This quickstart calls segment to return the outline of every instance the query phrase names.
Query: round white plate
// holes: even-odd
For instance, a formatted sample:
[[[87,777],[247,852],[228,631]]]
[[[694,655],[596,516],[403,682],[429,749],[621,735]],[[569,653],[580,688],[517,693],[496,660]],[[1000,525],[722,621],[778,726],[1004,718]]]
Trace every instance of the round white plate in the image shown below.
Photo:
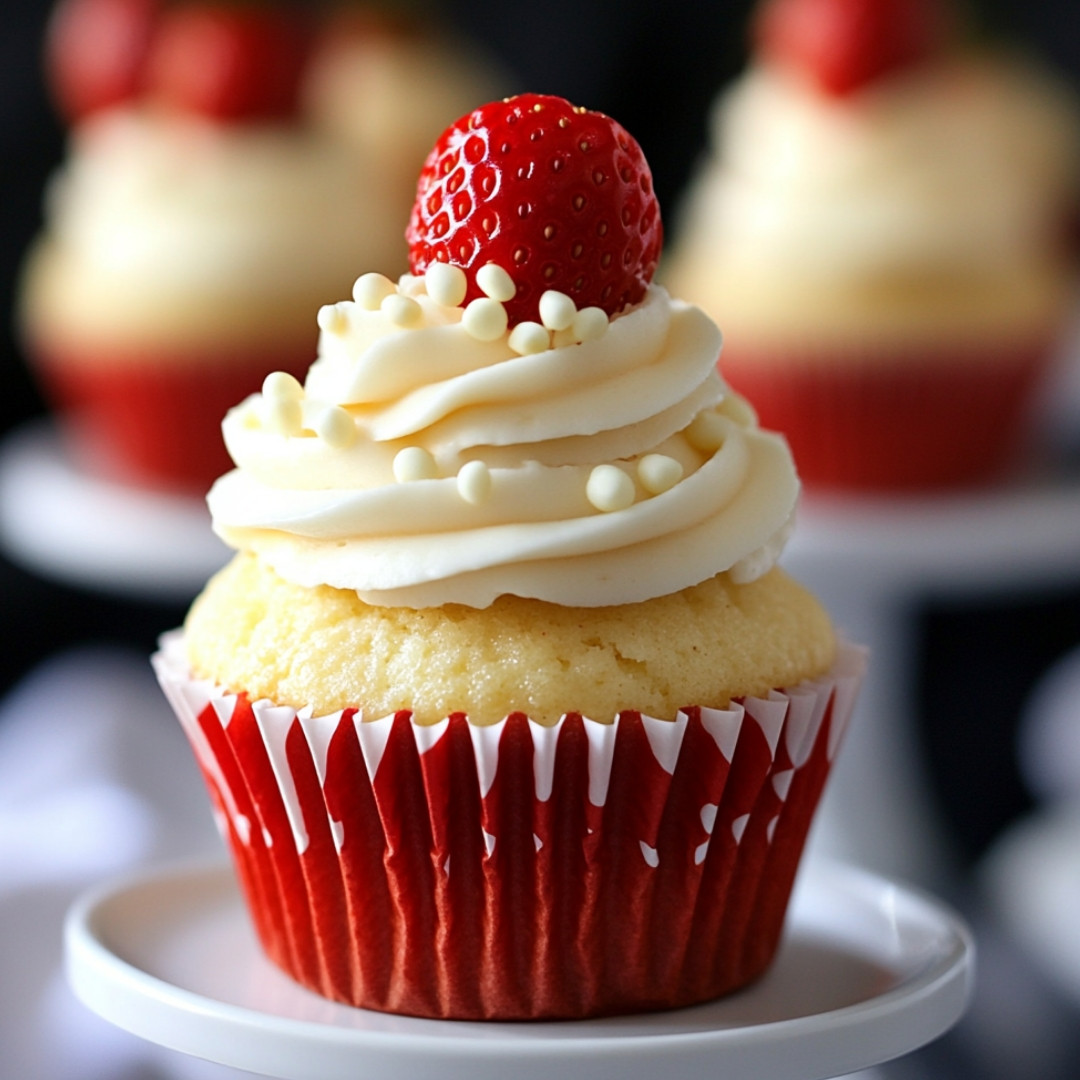
[[[77,585],[163,600],[190,600],[229,556],[229,549],[211,530],[209,511],[201,498],[151,492],[119,484],[85,473],[69,458],[52,423],[37,420],[8,435],[0,449],[0,538],[11,556],[37,572]]]
[[[213,1061],[288,1080],[401,1080],[438,1075],[441,1080],[549,1080],[560,1073],[581,1080],[663,1076],[668,1080],[696,1080],[711,1074],[731,1080],[813,1080],[847,1073],[902,1055],[940,1036],[962,1016],[972,983],[973,945],[961,920],[934,901],[861,871],[830,865],[804,873],[790,912],[785,940],[770,973],[749,989],[707,1005],[670,1012],[578,1022],[494,1023],[435,1021],[389,1015],[342,1006],[305,991],[271,965],[259,951],[228,867],[216,866],[159,871],[111,884],[83,898],[70,912],[65,930],[68,979],[83,1002],[106,1019],[156,1043]]]
[[[1080,922],[1076,916],[1080,895],[1080,802],[1074,802],[1033,814],[1015,825],[997,842],[983,863],[983,879],[996,914],[1000,917],[1030,957],[1073,1002],[1080,1004]]]

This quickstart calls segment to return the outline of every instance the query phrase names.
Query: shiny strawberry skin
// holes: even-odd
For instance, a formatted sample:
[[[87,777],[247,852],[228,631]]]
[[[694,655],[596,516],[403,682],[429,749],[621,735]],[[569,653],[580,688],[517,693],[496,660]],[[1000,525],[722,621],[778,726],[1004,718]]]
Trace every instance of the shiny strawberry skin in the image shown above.
[[[475,281],[475,269],[495,262],[510,274],[518,291],[505,305],[510,325],[538,318],[538,300],[546,289],[570,295],[579,309],[597,305],[611,316],[642,299],[660,258],[663,230],[650,170],[639,145],[618,123],[603,114],[578,108],[556,96],[527,94],[482,106],[450,126],[440,137],[423,167],[407,233],[412,273],[421,274],[436,260],[462,267],[469,277],[466,303],[482,295]]]
[[[297,5],[257,5],[218,3],[211,0],[171,5],[163,15],[148,62],[147,93],[160,103],[223,123],[288,119],[295,114],[312,36],[309,19]]]
[[[757,53],[765,60],[797,71],[810,78],[823,92],[839,97],[851,95],[883,78],[920,64],[938,52],[946,34],[947,18],[943,0],[765,0],[752,27]]]
[[[143,86],[145,64],[159,8],[159,0],[63,0],[53,11],[47,29],[45,43],[45,62],[47,79],[60,112],[72,124],[94,113],[136,99]]]

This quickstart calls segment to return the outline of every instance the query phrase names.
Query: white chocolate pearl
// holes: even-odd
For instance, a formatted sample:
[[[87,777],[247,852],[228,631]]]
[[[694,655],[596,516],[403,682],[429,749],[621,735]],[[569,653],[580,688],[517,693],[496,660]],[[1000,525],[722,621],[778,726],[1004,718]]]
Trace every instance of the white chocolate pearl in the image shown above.
[[[394,282],[380,273],[366,273],[356,280],[353,287],[353,299],[364,309],[373,311],[379,310],[384,299],[397,291]]]
[[[725,422],[715,411],[703,411],[698,414],[685,431],[686,437],[691,446],[704,453],[713,453],[723,444],[725,433]]]
[[[299,434],[302,429],[303,417],[301,402],[298,398],[282,396],[264,397],[263,421],[266,428],[280,435],[291,436]]]
[[[577,341],[582,342],[597,340],[606,333],[609,323],[607,315],[600,307],[587,307],[577,311],[572,324],[572,328]]]
[[[431,454],[423,448],[414,446],[405,448],[398,452],[393,461],[393,471],[396,481],[403,483],[415,480],[430,479],[436,478],[438,474],[436,464]]]
[[[457,475],[457,485],[459,493],[462,499],[471,504],[476,505],[483,503],[490,497],[492,489],[492,480],[490,471],[485,463],[480,461],[471,461],[462,466]]]
[[[279,397],[299,399],[303,397],[304,391],[302,385],[292,374],[281,371],[276,371],[267,375],[262,385],[262,392],[265,397]]]
[[[317,323],[320,329],[329,333],[341,333],[347,328],[348,322],[346,314],[339,304],[328,304],[321,307],[318,312]]]
[[[660,494],[675,486],[683,477],[683,468],[680,462],[669,456],[661,454],[646,454],[637,464],[638,478],[642,486],[651,494]]]
[[[356,437],[356,427],[352,418],[347,411],[339,406],[332,405],[319,409],[315,414],[310,425],[315,434],[329,446],[335,449],[342,449],[352,444]]]
[[[489,263],[480,267],[476,273],[476,284],[487,297],[502,302],[512,299],[516,292],[516,287],[512,279],[505,269],[493,263]]]
[[[572,328],[552,332],[551,336],[552,348],[564,348],[578,343],[578,340],[574,333]]]
[[[539,312],[541,320],[544,326],[551,330],[563,330],[572,326],[577,312],[576,306],[571,298],[565,294],[555,290],[547,290],[542,295],[539,302]]]
[[[463,302],[467,289],[467,278],[462,268],[445,263],[434,262],[427,269],[424,276],[425,285],[428,296],[441,306],[450,307],[457,307]]]
[[[539,353],[548,350],[551,346],[551,334],[544,326],[534,322],[527,321],[518,324],[511,332],[509,338],[509,346],[520,355],[527,355]]]
[[[591,472],[586,488],[586,495],[591,504],[600,511],[607,512],[625,509],[633,504],[635,497],[635,490],[633,481],[624,471],[613,465],[606,464],[597,466]]]
[[[422,322],[423,316],[422,308],[416,300],[394,293],[384,297],[379,310],[393,323],[401,328],[417,327]]]
[[[719,412],[733,421],[741,427],[752,427],[757,425],[758,417],[752,405],[744,398],[729,390],[723,398],[718,408]]]
[[[479,298],[471,302],[464,310],[462,324],[466,332],[475,339],[486,342],[498,340],[507,330],[508,320],[506,311],[501,302],[490,298]]]

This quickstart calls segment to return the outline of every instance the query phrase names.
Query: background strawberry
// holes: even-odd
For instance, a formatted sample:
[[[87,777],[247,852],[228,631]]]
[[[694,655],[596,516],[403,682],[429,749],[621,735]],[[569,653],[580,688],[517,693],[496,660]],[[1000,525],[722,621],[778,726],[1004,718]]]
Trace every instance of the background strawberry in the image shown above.
[[[421,275],[433,261],[449,262],[466,270],[469,281],[466,303],[482,295],[475,281],[475,270],[491,261],[509,272],[518,291],[505,305],[510,325],[538,318],[538,299],[549,288],[570,295],[579,309],[596,305],[611,315],[641,300],[655,270],[662,245],[662,225],[649,167],[637,142],[615,121],[601,113],[576,108],[560,97],[527,94],[483,106],[455,122],[440,137],[422,169],[407,235],[412,273]]]
[[[63,0],[54,10],[48,25],[45,46],[46,75],[57,105],[65,118],[72,124],[94,112],[134,99],[142,89],[144,68],[159,7],[158,0]]]
[[[848,95],[882,77],[921,63],[938,52],[946,35],[946,14],[944,0],[767,0],[760,8],[753,27],[754,42],[761,58],[796,69],[812,79],[825,92],[839,96]]]
[[[293,115],[297,109],[301,80],[309,53],[312,34],[310,16],[297,5],[227,3],[208,1],[175,4],[164,10],[147,64],[147,89],[157,100],[177,108],[223,122],[282,119]]]

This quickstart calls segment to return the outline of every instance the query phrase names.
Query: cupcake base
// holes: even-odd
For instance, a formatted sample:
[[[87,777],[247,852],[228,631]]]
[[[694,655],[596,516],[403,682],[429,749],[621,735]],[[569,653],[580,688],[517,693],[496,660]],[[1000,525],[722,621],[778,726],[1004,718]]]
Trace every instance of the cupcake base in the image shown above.
[[[302,379],[312,358],[314,340],[267,349],[230,349],[219,354],[206,349],[197,355],[115,351],[92,356],[41,343],[35,346],[35,370],[45,394],[62,419],[62,432],[76,462],[96,474],[138,487],[203,496],[215,479],[233,467],[221,436],[221,420],[227,411],[248,395],[258,391],[267,373],[284,369]]]
[[[1027,406],[1051,355],[1050,342],[1039,340],[1002,347],[989,344],[972,356],[973,349],[931,349],[919,354],[852,345],[841,351],[800,347],[787,352],[725,345],[720,369],[732,387],[753,402],[762,426],[782,432],[788,440],[801,478],[808,487],[894,492],[946,489],[988,482],[1003,473],[1018,455],[1022,443]]]
[[[773,958],[810,821],[850,713],[865,659],[861,650],[846,646],[830,676],[722,710],[689,707],[671,722],[624,711],[610,724],[571,714],[547,728],[518,713],[485,728],[457,713],[432,726],[416,725],[407,712],[362,723],[354,709],[323,717],[230,693],[189,677],[180,634],[164,638],[154,668],[192,743],[263,947],[272,960],[304,986],[333,999],[366,1008],[426,1017],[469,1019],[577,1018],[679,1007],[715,998],[757,978]]]

